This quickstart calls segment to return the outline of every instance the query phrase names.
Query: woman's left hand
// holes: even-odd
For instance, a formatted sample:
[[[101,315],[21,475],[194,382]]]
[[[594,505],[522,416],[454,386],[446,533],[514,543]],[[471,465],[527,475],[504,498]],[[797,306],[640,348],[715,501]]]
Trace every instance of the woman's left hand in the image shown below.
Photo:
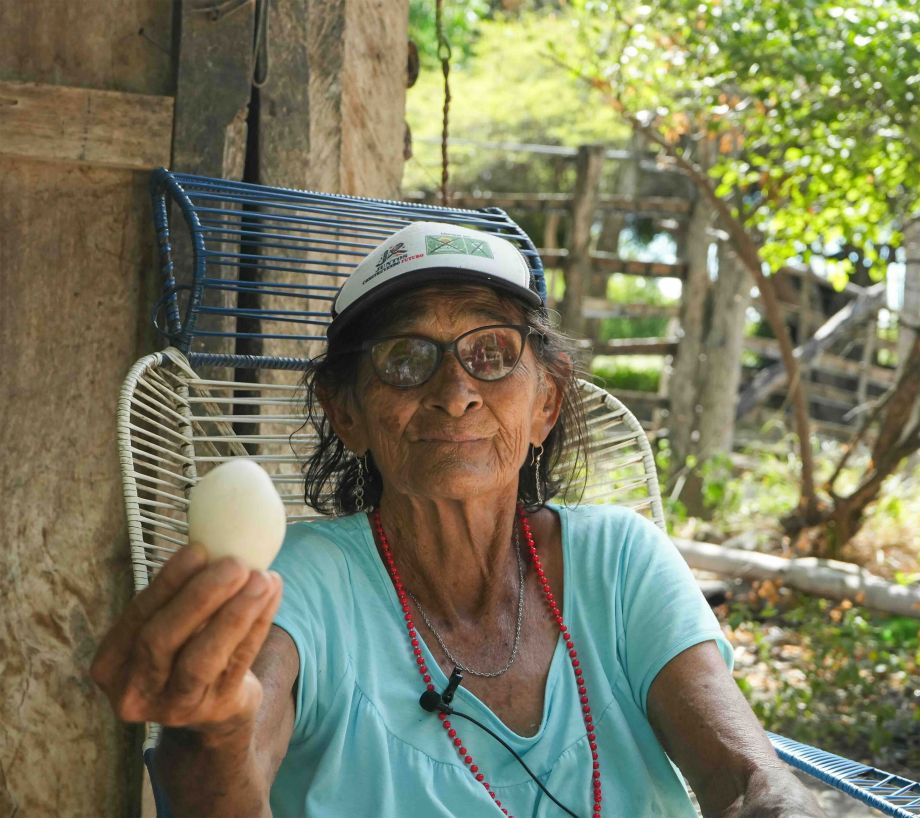
[[[825,818],[825,813],[820,808],[812,795],[788,768],[776,769],[756,769],[748,778],[746,790],[728,809],[718,814],[722,818],[814,818],[818,816]]]

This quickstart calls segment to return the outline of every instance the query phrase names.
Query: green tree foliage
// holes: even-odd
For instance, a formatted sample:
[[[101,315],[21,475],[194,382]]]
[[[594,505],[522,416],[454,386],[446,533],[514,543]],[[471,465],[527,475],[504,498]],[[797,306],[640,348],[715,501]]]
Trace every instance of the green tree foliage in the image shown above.
[[[450,76],[452,98],[450,117],[452,186],[456,189],[525,190],[570,189],[572,184],[570,161],[563,166],[554,157],[482,149],[463,140],[528,143],[574,147],[587,142],[615,143],[623,140],[629,131],[616,113],[598,102],[590,88],[567,75],[548,57],[551,47],[575,50],[579,37],[571,17],[554,11],[523,12],[511,17],[496,15],[489,19],[480,18],[470,43],[471,59],[456,59],[457,47],[451,42],[454,58]],[[407,94],[407,117],[413,136],[413,159],[407,163],[403,184],[405,190],[437,188],[440,170],[441,107],[443,103],[443,78],[437,64],[423,69],[416,85]],[[462,6],[459,2],[447,2],[445,11]]]
[[[464,64],[473,53],[473,47],[477,38],[480,22],[491,13],[491,7],[487,0],[466,0],[466,2],[445,2],[443,22],[444,34],[451,48],[451,59],[457,64]],[[436,0],[410,0],[409,9],[409,37],[416,44],[423,69],[430,70],[438,66],[438,43],[436,23]]]
[[[723,0],[711,3],[665,0],[658,4],[572,0],[582,46],[579,60],[560,54],[560,59],[613,95],[615,104],[653,127],[671,144],[691,153],[705,136],[715,140],[718,158],[709,172],[718,181],[718,193],[749,228],[762,238],[761,257],[774,269],[820,256],[829,273],[841,280],[848,274],[869,272],[877,280],[900,240],[899,226],[920,207],[920,16],[913,0]]]

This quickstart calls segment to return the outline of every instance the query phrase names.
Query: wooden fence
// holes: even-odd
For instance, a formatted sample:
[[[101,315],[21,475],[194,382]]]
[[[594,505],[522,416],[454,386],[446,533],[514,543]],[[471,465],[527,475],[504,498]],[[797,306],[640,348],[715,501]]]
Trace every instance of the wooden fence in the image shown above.
[[[615,274],[653,279],[684,279],[688,264],[680,257],[673,264],[619,257],[617,234],[629,220],[648,219],[655,230],[672,234],[679,249],[686,246],[688,224],[694,205],[690,184],[675,183],[676,170],[657,166],[650,158],[590,145],[564,154],[576,164],[576,180],[572,192],[454,192],[451,205],[468,208],[501,207],[529,229],[547,268],[551,306],[561,311],[563,328],[584,339],[586,358],[598,355],[618,356],[626,364],[629,356],[662,356],[663,370],[679,344],[679,304],[615,303],[605,298],[608,277]],[[788,268],[776,277],[777,289],[786,320],[800,348],[804,348],[803,371],[812,417],[818,430],[835,437],[848,438],[861,421],[864,408],[894,384],[896,340],[881,333],[877,318],[885,299],[877,297],[844,327],[827,329],[843,311],[850,311],[867,288],[850,285],[840,292],[808,270]],[[665,377],[658,392],[646,392],[610,387],[654,432],[666,434],[668,397]],[[756,386],[754,379],[779,361],[778,343],[773,338],[754,335],[745,339],[744,370],[740,391],[742,397]],[[781,378],[754,399],[748,394],[740,421],[759,425],[784,407],[784,390]],[[668,327],[664,336],[605,338],[604,320],[613,318],[632,320],[658,318]],[[603,190],[604,163],[612,154],[617,161],[631,163],[632,173],[618,167],[613,192]],[[554,301],[556,276],[565,280],[565,296],[560,304]],[[544,151],[540,146],[503,145],[504,149]],[[409,200],[434,201],[433,194],[409,194]],[[832,333],[813,350],[817,332]],[[753,299],[752,308],[759,311],[758,298]]]

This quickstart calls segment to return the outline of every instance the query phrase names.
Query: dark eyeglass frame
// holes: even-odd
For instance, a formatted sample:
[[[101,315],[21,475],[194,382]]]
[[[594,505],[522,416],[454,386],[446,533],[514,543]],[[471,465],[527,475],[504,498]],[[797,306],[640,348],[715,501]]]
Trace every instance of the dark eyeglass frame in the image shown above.
[[[350,351],[372,352],[374,346],[385,341],[408,339],[423,341],[431,345],[436,351],[436,357],[430,373],[424,379],[412,384],[393,384],[382,375],[375,362],[373,354],[370,354],[371,364],[378,378],[388,385],[398,389],[411,389],[424,385],[438,371],[446,353],[452,353],[466,373],[477,380],[485,382],[496,382],[505,378],[515,370],[523,356],[527,341],[532,334],[542,340],[544,336],[537,329],[525,324],[510,324],[500,323],[476,327],[447,342],[441,342],[424,335],[410,334],[401,334],[379,337],[366,340],[358,347]],[[490,329],[512,329],[517,331],[521,338],[521,349],[513,365],[508,368],[506,372],[495,378],[484,378],[471,371],[458,354],[457,344],[467,336]]]

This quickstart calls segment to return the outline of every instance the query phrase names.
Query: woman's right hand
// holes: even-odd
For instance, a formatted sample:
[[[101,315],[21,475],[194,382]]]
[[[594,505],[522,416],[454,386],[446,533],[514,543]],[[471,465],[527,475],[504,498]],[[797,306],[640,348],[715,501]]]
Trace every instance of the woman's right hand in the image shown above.
[[[281,598],[282,580],[276,573],[251,571],[231,557],[208,565],[204,549],[194,546],[182,549],[166,563],[152,583],[137,595],[105,636],[92,663],[91,676],[105,692],[119,718],[129,722],[153,721],[166,726],[184,727],[218,738],[232,733],[251,730],[262,698],[262,686],[250,668],[266,637]]]

